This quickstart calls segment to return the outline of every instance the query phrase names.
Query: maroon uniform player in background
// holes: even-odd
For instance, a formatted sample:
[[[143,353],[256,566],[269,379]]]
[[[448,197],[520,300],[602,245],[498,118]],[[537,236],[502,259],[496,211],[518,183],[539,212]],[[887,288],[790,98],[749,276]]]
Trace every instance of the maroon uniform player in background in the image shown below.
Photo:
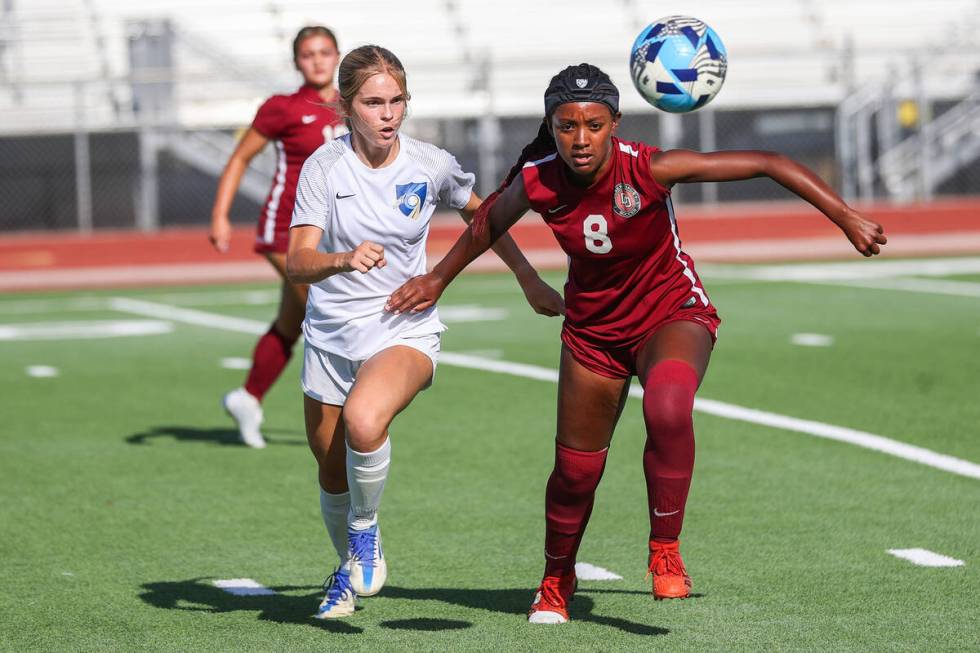
[[[423,310],[435,302],[454,277],[531,208],[541,214],[570,258],[569,275],[565,288],[566,316],[562,331],[555,466],[546,489],[545,573],[528,615],[531,623],[563,623],[568,620],[567,604],[575,589],[575,557],[589,518],[614,428],[627,396],[630,377],[637,374],[644,387],[643,410],[647,439],[643,457],[650,522],[648,566],[656,599],[688,597],[692,585],[679,552],[680,533],[694,464],[693,404],[695,392],[704,377],[720,321],[694,270],[693,261],[682,251],[670,198],[671,186],[679,182],[726,181],[768,176],[813,205],[840,227],[855,248],[865,256],[877,255],[886,241],[881,227],[847,206],[822,180],[804,166],[776,153],[753,151],[702,153],[680,150],[662,152],[643,143],[621,141],[613,136],[620,120],[618,90],[601,70],[583,63],[556,74],[545,93],[545,119],[535,140],[529,144],[499,190],[488,198],[448,255],[428,274],[409,281],[389,298],[389,311]]]
[[[226,252],[230,246],[231,226],[228,215],[242,177],[251,160],[271,141],[275,143],[277,164],[272,186],[259,218],[254,250],[266,257],[283,280],[278,314],[270,328],[259,340],[253,353],[252,364],[244,386],[225,394],[222,405],[237,422],[242,441],[250,447],[262,448],[266,445],[259,429],[262,419],[261,400],[288,363],[294,345],[299,337],[305,313],[307,285],[290,283],[285,274],[285,260],[297,183],[302,165],[309,156],[325,142],[347,132],[342,118],[332,107],[337,95],[334,85],[334,76],[339,60],[338,44],[332,31],[322,26],[310,26],[300,30],[293,42],[294,63],[305,83],[292,95],[274,95],[264,102],[228,162],[220,180],[212,213],[210,240],[219,252]]]

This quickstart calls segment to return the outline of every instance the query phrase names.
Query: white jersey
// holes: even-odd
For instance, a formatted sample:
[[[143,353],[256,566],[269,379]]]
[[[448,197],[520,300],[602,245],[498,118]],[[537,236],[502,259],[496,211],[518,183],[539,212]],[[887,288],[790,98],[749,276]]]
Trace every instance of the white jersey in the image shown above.
[[[471,195],[475,175],[463,172],[454,157],[443,149],[399,134],[399,152],[393,162],[381,168],[371,168],[361,161],[351,147],[349,134],[322,145],[305,161],[300,175],[291,226],[314,225],[324,230],[317,250],[331,253],[351,251],[366,240],[383,246],[387,266],[363,274],[357,271],[335,274],[311,285],[303,329],[306,340],[315,347],[354,360],[365,360],[396,338],[435,334],[445,330],[435,307],[416,314],[394,315],[382,310],[389,296],[408,279],[426,273],[426,243],[430,219],[438,202],[458,210],[466,206]]]

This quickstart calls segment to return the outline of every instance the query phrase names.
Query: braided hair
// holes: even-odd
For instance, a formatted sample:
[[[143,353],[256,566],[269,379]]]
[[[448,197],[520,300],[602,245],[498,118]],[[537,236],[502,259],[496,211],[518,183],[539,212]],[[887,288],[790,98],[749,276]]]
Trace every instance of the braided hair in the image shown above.
[[[479,233],[488,228],[489,222],[488,218],[490,210],[498,197],[513,181],[527,162],[545,157],[556,152],[555,139],[547,127],[554,111],[562,104],[573,102],[595,102],[605,104],[611,111],[614,116],[619,113],[619,92],[607,74],[596,67],[586,63],[567,67],[552,78],[544,94],[544,102],[545,114],[535,138],[523,148],[518,160],[510,170],[499,187],[486,198],[477,211],[472,221],[473,233]]]

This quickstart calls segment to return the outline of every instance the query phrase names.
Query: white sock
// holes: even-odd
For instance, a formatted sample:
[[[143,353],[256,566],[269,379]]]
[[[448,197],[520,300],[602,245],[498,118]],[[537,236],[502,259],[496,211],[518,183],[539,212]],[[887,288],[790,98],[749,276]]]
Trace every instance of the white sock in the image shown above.
[[[348,553],[347,522],[350,501],[349,491],[339,494],[328,493],[320,487],[320,505],[322,517],[332,543],[339,557],[341,565],[346,564]]]
[[[377,521],[377,513],[387,476],[390,459],[390,437],[374,452],[360,453],[353,450],[348,446],[346,462],[350,502],[350,509],[347,526],[356,530],[364,530],[374,525]]]

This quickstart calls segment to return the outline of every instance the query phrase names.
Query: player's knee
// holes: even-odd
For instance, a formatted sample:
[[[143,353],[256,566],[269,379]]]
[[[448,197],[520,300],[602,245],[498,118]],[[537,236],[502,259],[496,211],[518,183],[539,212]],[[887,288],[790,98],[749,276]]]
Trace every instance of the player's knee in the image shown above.
[[[387,426],[387,418],[366,402],[354,402],[348,401],[344,408],[343,416],[348,442],[355,450],[362,452],[373,451],[383,443]]]
[[[605,465],[606,453],[604,449],[599,451],[579,450],[570,456],[571,449],[564,443],[560,443],[556,463],[549,481],[549,490],[557,490],[558,494],[572,497],[590,495],[594,493],[601,479]]]
[[[694,397],[698,384],[697,374],[691,366],[681,361],[667,360],[659,363],[650,371],[644,389],[643,407],[644,417],[648,430],[655,432],[673,432],[689,429],[694,420],[692,416]]]
[[[548,484],[548,490],[557,490],[559,494],[571,497],[588,496],[596,491],[602,475],[601,470],[591,470],[571,469],[558,467],[553,472]]]
[[[649,430],[660,432],[672,432],[688,428],[693,422],[693,394],[681,386],[670,384],[654,384],[644,390],[643,409],[645,422]]]

